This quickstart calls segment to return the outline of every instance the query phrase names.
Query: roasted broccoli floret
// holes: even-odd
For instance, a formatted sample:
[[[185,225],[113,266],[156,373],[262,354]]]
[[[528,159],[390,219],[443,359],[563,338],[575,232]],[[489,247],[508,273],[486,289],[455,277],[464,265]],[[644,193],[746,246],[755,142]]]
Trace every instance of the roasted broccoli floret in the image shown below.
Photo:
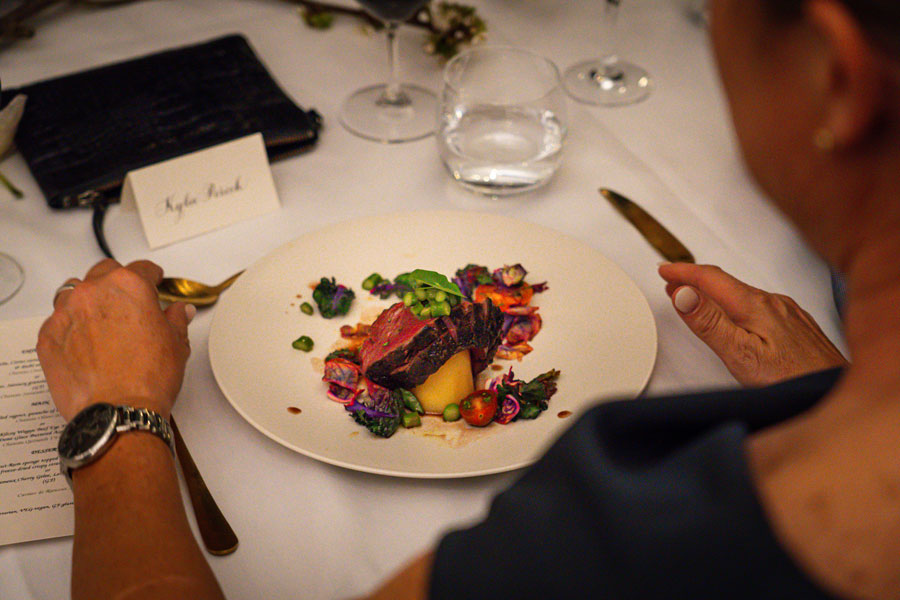
[[[383,437],[390,437],[399,427],[401,420],[402,406],[397,397],[388,389],[371,382],[367,381],[367,393],[361,395],[350,405],[345,408],[351,413],[355,421],[370,430],[373,434]]]
[[[340,284],[336,284],[334,277],[330,278],[322,277],[319,283],[313,291],[313,297],[319,309],[320,314],[326,318],[330,318],[347,314],[355,295],[352,289]]]

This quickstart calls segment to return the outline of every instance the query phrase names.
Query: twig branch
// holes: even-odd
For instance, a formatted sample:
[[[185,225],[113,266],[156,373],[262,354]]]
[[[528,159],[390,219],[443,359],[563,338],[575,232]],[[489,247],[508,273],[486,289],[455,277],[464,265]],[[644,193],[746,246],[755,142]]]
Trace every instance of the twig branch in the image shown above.
[[[0,184],[8,190],[16,199],[20,199],[24,197],[24,193],[15,186],[0,172]]]
[[[135,0],[24,0],[21,4],[0,18],[0,46],[8,45],[20,39],[33,37],[35,31],[33,27],[25,25],[24,21],[33,17],[55,4],[83,4],[99,8],[104,8],[131,2]]]
[[[21,38],[25,38],[33,36],[34,30],[22,24],[26,19],[30,18],[54,4],[60,3],[65,0],[27,0],[0,18],[0,44],[7,44]]]
[[[332,13],[348,15],[365,20],[371,26],[380,28],[384,26],[383,22],[362,9],[355,9],[312,0],[286,0],[289,2],[299,5],[311,14],[320,13]],[[404,23],[406,24],[416,26],[432,32],[436,32],[430,18],[424,21],[418,17],[424,11],[428,11],[428,7],[423,7]]]

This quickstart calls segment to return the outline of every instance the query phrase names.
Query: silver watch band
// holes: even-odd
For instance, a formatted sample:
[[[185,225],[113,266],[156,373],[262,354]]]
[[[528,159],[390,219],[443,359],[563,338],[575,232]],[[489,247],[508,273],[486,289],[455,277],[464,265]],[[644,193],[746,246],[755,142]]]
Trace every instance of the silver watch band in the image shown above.
[[[116,406],[117,418],[116,431],[120,433],[133,430],[146,431],[154,434],[161,438],[168,446],[174,456],[175,450],[172,429],[167,420],[157,413],[148,409],[119,405]]]
[[[120,433],[133,430],[146,431],[154,434],[161,438],[167,444],[174,456],[175,452],[172,429],[167,420],[157,413],[148,409],[120,405],[116,407],[117,419],[116,431]]]

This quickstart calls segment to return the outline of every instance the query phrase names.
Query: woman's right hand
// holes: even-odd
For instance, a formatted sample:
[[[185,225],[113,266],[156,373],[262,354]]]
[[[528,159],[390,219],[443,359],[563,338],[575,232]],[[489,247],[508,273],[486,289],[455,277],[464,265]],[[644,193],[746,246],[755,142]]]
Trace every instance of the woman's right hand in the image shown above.
[[[825,335],[811,316],[787,296],[765,292],[741,282],[715,266],[680,263],[660,265],[659,273],[667,283],[666,289],[679,315],[688,327],[717,354],[738,381],[745,386],[762,386],[821,370],[847,365],[846,359]]]

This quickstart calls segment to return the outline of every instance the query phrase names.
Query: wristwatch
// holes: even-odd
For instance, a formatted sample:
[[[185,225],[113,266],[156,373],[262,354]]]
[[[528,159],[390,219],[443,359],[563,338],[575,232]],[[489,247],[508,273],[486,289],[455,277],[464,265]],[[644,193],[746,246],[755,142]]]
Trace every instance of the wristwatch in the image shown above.
[[[71,487],[72,483],[71,474],[73,470],[84,466],[98,459],[104,452],[110,448],[120,433],[137,430],[149,432],[158,436],[166,443],[173,455],[175,452],[171,428],[167,420],[154,411],[144,408],[135,408],[127,406],[116,406],[106,403],[98,403],[87,407],[78,413],[65,427],[60,437],[58,447],[60,466],[62,473]]]

